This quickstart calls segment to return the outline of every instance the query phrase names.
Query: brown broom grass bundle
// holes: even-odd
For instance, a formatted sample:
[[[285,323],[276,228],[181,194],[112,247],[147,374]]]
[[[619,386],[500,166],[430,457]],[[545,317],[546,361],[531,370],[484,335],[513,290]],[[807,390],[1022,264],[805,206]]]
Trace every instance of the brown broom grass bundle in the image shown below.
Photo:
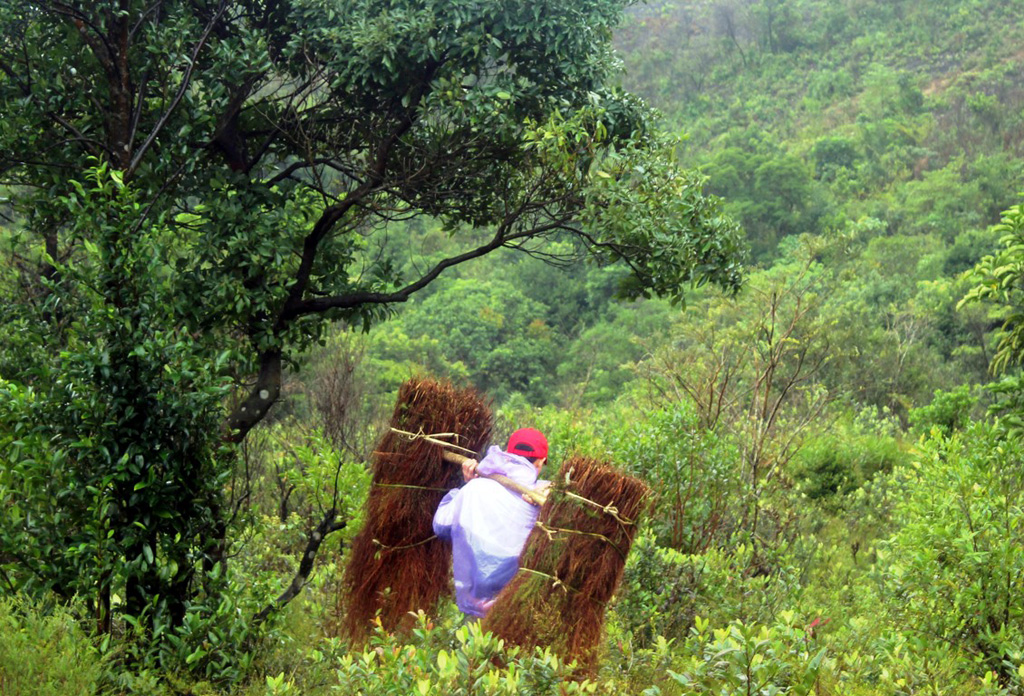
[[[352,641],[364,640],[378,615],[385,631],[403,627],[410,613],[421,609],[429,613],[450,587],[451,547],[433,536],[432,517],[446,491],[462,484],[461,469],[444,460],[445,450],[426,436],[445,438],[467,451],[477,454],[489,441],[493,424],[491,409],[473,389],[460,389],[432,380],[410,380],[400,388],[389,432],[381,439],[372,458],[372,483],[366,505],[365,526],[353,541],[339,600],[339,613],[344,613],[343,628]]]
[[[520,570],[499,596],[483,622],[483,627],[510,643],[528,648],[548,646],[565,661],[576,660],[581,674],[592,674],[596,669],[606,607],[620,583],[628,553],[637,530],[638,518],[646,512],[650,490],[641,480],[621,474],[606,463],[582,457],[572,457],[563,464],[547,502],[541,510],[537,525],[530,535],[520,559]]]

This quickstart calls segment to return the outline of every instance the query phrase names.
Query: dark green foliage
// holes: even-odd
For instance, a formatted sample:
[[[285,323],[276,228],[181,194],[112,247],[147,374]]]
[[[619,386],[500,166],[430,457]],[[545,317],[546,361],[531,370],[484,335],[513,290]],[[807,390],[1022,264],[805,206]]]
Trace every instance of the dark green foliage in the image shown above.
[[[0,493],[7,505],[7,522],[0,530],[0,555],[18,586],[38,592],[49,589],[68,600],[78,594],[87,601],[100,629],[110,628],[112,595],[120,596],[126,613],[153,626],[180,622],[197,588],[196,567],[224,537],[221,516],[225,470],[217,428],[227,387],[220,362],[205,362],[213,346],[168,326],[177,308],[160,292],[160,277],[172,252],[165,228],[148,229],[129,238],[121,235],[125,217],[133,214],[139,205],[116,174],[99,165],[65,202],[78,222],[71,232],[106,250],[102,263],[61,268],[61,280],[51,285],[41,307],[43,315],[66,316],[56,337],[48,323],[34,323],[18,340],[32,346],[34,369],[27,374],[6,370],[0,418],[5,465],[0,470]],[[4,313],[15,318],[27,308],[7,304]],[[48,349],[61,347],[58,360],[44,361]],[[18,359],[7,352],[8,366]]]
[[[844,69],[836,70],[823,70],[815,72],[809,82],[807,96],[824,104],[834,102],[837,98],[850,97],[854,92],[854,79],[848,70]]]
[[[995,251],[998,244],[999,233],[996,229],[989,227],[982,230],[969,230],[957,236],[949,250],[943,269],[944,275],[953,277],[959,275],[975,266],[983,257]]]
[[[666,333],[668,321],[674,311],[666,303],[657,301],[641,301],[632,303],[610,305],[607,317],[581,332],[572,343],[558,365],[558,377],[562,380],[565,397],[570,403],[597,404],[610,404],[627,392],[627,385],[635,376],[634,364],[642,358],[649,346],[658,341]]]
[[[763,259],[772,256],[778,239],[816,230],[826,210],[822,193],[817,190],[809,168],[798,158],[782,153],[752,153],[733,147],[717,153],[707,166],[709,191],[725,198],[727,209],[741,221],[751,241],[752,249],[756,258]]]
[[[829,181],[835,180],[841,170],[853,170],[860,156],[855,142],[849,138],[834,136],[817,141],[810,152],[815,165],[815,176],[819,179]]]
[[[570,243],[554,241],[545,245],[541,258],[518,257],[513,264],[503,265],[502,280],[510,281],[527,297],[543,306],[545,313],[545,321],[558,335],[575,337],[583,327],[594,323],[613,307],[616,291],[626,273],[625,269],[613,266],[600,267],[581,259]],[[479,275],[485,278],[489,275],[485,272]]]
[[[544,377],[554,371],[561,338],[545,323],[546,309],[542,304],[528,298],[508,280],[497,279],[492,281],[457,280],[421,302],[403,323],[411,339],[430,339],[438,343],[437,362],[426,365],[435,373],[451,377],[459,373],[444,375],[451,364],[478,388],[500,402],[516,391],[523,394],[533,403],[544,403],[551,398],[553,384]]]

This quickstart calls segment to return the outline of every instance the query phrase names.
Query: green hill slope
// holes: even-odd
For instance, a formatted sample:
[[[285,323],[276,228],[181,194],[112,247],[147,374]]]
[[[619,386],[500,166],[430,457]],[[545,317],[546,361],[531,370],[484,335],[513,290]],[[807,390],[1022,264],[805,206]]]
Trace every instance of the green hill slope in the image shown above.
[[[685,161],[706,168],[710,189],[729,199],[729,209],[743,220],[758,258],[769,259],[780,237],[842,225],[868,216],[882,221],[887,234],[938,233],[948,244],[966,230],[994,223],[1024,183],[1018,162],[1024,140],[1024,53],[1021,49],[1024,28],[1012,3],[961,1],[946,3],[796,0],[766,0],[755,2],[660,2],[636,9],[617,39],[626,69],[624,83],[664,112],[667,123],[691,135]]]

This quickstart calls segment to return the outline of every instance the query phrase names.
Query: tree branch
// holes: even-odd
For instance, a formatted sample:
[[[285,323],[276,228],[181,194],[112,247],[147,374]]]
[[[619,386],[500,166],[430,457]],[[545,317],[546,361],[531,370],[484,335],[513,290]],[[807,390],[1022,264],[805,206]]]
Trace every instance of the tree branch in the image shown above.
[[[8,63],[0,56],[0,71],[6,74],[11,81],[19,85],[24,96],[30,96],[31,91],[28,83],[21,80],[20,77]]]
[[[136,170],[140,163],[142,158],[151,146],[180,102],[190,85],[191,76],[200,52],[205,45],[214,26],[226,9],[226,2],[222,0],[213,16],[209,21],[192,52],[188,64],[177,93],[170,104],[161,116],[146,139],[134,154],[128,167],[126,174],[129,175]]]
[[[297,171],[318,166],[331,165],[335,163],[333,158],[326,157],[324,158],[318,158],[311,161],[301,160],[292,163],[276,174],[272,177],[266,180],[265,185],[272,186],[288,178]]]
[[[63,2],[50,2],[50,8],[54,13],[70,17],[81,35],[83,40],[92,50],[104,69],[110,75],[117,69],[113,59],[114,51],[106,36],[94,22],[82,11]],[[94,32],[95,36],[90,35],[87,28]]]
[[[283,593],[254,616],[253,623],[257,625],[261,624],[268,618],[270,614],[281,609],[299,594],[308,581],[309,575],[311,574],[316,556],[326,536],[333,532],[343,529],[347,525],[345,520],[338,521],[338,512],[336,508],[330,508],[318,525],[310,534],[297,571],[292,581]]]
[[[264,417],[280,394],[282,378],[282,354],[280,350],[267,350],[260,355],[260,369],[256,382],[249,395],[228,417],[226,425],[227,432],[225,439],[229,442],[237,443],[242,441],[247,433]]]
[[[280,331],[294,318],[311,312],[301,310],[305,303],[303,298],[308,288],[310,277],[320,244],[343,216],[356,205],[361,205],[364,199],[381,189],[385,182],[389,162],[395,145],[412,127],[416,120],[417,107],[425,94],[428,84],[442,63],[436,62],[425,67],[420,89],[413,97],[409,106],[394,127],[376,147],[371,165],[366,169],[367,178],[339,203],[327,208],[304,241],[300,263],[295,275],[295,280],[274,327],[275,332]],[[429,280],[418,287],[425,287]],[[408,291],[414,292],[417,287]]]
[[[296,303],[286,318],[290,320],[303,315],[320,313],[333,309],[351,309],[366,304],[384,304],[407,301],[414,293],[422,289],[438,278],[444,270],[473,259],[481,257],[517,239],[535,236],[554,229],[561,229],[564,225],[560,222],[531,228],[512,234],[505,234],[506,227],[502,227],[489,242],[459,255],[444,259],[436,264],[418,279],[398,290],[391,292],[363,292],[337,296],[316,298]]]

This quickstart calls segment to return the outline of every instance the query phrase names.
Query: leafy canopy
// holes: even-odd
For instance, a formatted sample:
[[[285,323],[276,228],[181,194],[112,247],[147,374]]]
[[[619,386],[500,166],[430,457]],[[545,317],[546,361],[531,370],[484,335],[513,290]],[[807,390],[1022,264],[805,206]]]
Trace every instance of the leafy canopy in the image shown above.
[[[550,237],[561,237],[601,261],[622,261],[632,270],[624,294],[681,296],[687,283],[738,284],[738,230],[701,191],[701,179],[674,166],[672,145],[656,133],[644,103],[613,86],[617,66],[608,41],[624,4],[619,0],[530,1],[426,0],[44,0],[0,5],[0,165],[7,202],[0,284],[7,300],[0,309],[1,442],[5,445],[0,504],[16,513],[0,534],[0,558],[16,581],[87,598],[105,630],[114,611],[147,616],[154,634],[183,621],[200,592],[216,594],[214,579],[229,549],[231,452],[279,397],[283,366],[321,337],[331,319],[367,327],[435,280],[446,269],[503,248],[534,249]],[[438,220],[463,244],[458,252],[423,265],[402,263],[404,222],[419,215]]]

